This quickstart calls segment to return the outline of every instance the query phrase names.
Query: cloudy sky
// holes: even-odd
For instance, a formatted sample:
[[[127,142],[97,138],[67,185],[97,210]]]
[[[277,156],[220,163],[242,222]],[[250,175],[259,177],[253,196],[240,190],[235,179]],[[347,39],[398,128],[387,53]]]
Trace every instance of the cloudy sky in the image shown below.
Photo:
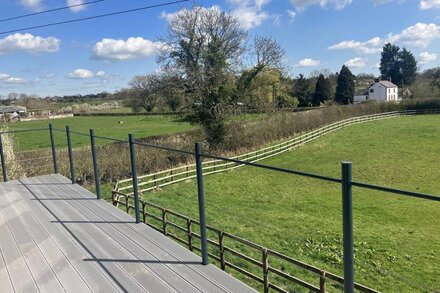
[[[165,33],[168,19],[184,4],[170,6],[77,23],[12,33],[3,33],[11,30],[150,5],[168,2],[170,0],[106,0],[90,5],[77,7],[52,13],[8,21],[1,21],[6,18],[84,2],[88,0],[0,0],[0,95],[4,95],[12,91],[45,95],[71,94],[107,91],[112,92],[125,86],[132,76],[156,70],[155,57],[155,40]],[[344,63],[355,73],[363,72],[377,74],[381,48],[386,41],[409,48],[417,58],[422,69],[439,65],[440,51],[440,0],[204,0],[199,2],[206,7],[214,6],[237,15],[242,27],[252,34],[275,36],[286,50],[290,76],[295,76],[302,72],[307,75],[312,71],[326,68],[337,72]]]

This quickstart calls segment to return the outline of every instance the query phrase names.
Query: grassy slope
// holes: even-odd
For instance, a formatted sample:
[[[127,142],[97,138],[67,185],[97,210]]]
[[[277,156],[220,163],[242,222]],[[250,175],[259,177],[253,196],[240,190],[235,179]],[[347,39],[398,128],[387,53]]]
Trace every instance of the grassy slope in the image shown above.
[[[341,241],[341,198],[340,185],[248,167],[236,171],[206,177],[205,183],[208,224],[225,230],[299,259],[337,273],[342,274]],[[264,161],[265,164],[339,177],[341,160],[353,161],[353,180],[440,194],[439,144],[440,130],[440,115],[398,118],[352,126],[329,135],[298,149]],[[440,208],[439,203],[354,188],[354,202],[356,265],[356,281],[387,292],[431,291],[426,288],[439,288],[438,275],[440,268],[440,221]],[[197,206],[196,187],[193,180],[166,188],[160,192],[146,195],[148,199],[163,206],[197,218]]]
[[[12,130],[21,129],[44,128],[48,128],[48,123],[52,123],[56,128],[65,129],[65,125],[69,125],[72,131],[88,133],[90,128],[94,128],[96,135],[127,139],[128,133],[132,131],[137,138],[185,131],[191,128],[189,124],[178,121],[178,118],[170,116],[121,116],[119,117],[77,117],[62,119],[45,120],[16,123],[8,123],[7,126]],[[50,147],[48,131],[43,131],[39,132],[35,132],[19,133],[15,135],[18,142],[19,150],[26,150],[44,148]],[[75,135],[72,136],[74,146],[82,146],[90,143],[90,139],[86,137]],[[66,137],[64,132],[56,132],[55,140],[58,146],[66,146]],[[99,144],[107,141],[98,140]],[[0,127],[6,126],[1,122]],[[117,123],[123,120],[123,124]]]

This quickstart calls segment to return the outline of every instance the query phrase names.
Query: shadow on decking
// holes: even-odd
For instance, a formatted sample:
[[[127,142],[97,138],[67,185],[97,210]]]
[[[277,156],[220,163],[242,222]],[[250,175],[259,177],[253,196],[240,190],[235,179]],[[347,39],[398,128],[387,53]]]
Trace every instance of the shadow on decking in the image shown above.
[[[184,261],[174,260],[176,261],[168,260],[147,260],[127,259],[105,259],[89,258],[87,259],[83,259],[83,261],[95,262],[100,263],[104,263],[108,262],[115,263],[132,263],[153,264],[171,264],[190,265],[198,265],[202,266],[202,262],[190,261]]]
[[[59,220],[57,221],[51,221],[51,223],[68,224],[136,224],[135,220],[131,221],[76,221],[78,220],[72,221],[63,221]]]

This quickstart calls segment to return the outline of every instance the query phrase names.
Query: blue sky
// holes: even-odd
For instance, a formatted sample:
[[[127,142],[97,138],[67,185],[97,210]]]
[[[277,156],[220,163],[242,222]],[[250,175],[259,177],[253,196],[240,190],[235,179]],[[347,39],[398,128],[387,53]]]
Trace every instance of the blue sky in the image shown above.
[[[286,51],[286,59],[290,76],[295,76],[301,73],[307,75],[316,70],[327,69],[337,72],[344,63],[355,73],[379,73],[377,66],[382,45],[387,41],[409,48],[419,61],[422,70],[439,65],[440,51],[440,0],[204,0],[198,2],[207,7],[215,6],[220,9],[234,13],[251,36],[256,34],[275,37]],[[145,74],[156,70],[155,53],[155,40],[166,33],[167,21],[182,6],[190,7],[191,3],[185,3],[90,21],[0,35],[0,96],[12,92],[43,95],[81,94],[108,91],[112,92],[126,86],[128,82],[134,75]],[[0,23],[0,32],[36,25],[168,2],[168,0],[106,0],[99,3],[53,13]],[[81,3],[85,0],[0,0],[0,19],[67,5]]]

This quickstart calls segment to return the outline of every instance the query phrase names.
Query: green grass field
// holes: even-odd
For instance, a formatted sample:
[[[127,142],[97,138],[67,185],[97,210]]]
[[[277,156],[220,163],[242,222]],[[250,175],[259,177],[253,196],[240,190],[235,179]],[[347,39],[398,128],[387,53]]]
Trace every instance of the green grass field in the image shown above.
[[[342,254],[341,185],[250,167],[245,167],[234,171],[205,177],[206,207],[208,224],[327,270],[342,275]],[[419,116],[415,117],[404,117],[355,125],[335,132],[290,152],[262,161],[263,164],[311,172],[340,178],[340,161],[349,160],[353,162],[353,180],[429,193],[440,194],[440,116]],[[432,292],[440,289],[440,203],[362,189],[354,187],[354,205],[355,259],[356,281],[384,292]],[[197,218],[197,194],[194,179],[186,182],[164,188],[162,191],[148,194],[142,197],[167,208]]]
[[[90,128],[94,129],[96,135],[105,136],[122,139],[128,139],[128,133],[132,132],[137,138],[160,135],[185,131],[191,129],[192,126],[188,123],[179,121],[179,118],[172,116],[118,116],[114,117],[77,117],[61,119],[45,120],[14,123],[1,123],[0,127],[8,126],[10,130],[41,128],[48,128],[48,124],[52,123],[55,128],[64,130],[66,125],[69,125],[72,131],[88,133]],[[49,131],[45,131],[19,133],[15,134],[15,138],[18,144],[19,151],[46,148],[50,148]],[[90,139],[84,136],[72,135],[73,145],[77,147],[90,144]],[[56,145],[62,147],[67,145],[65,132],[60,132],[56,131],[55,134]],[[97,140],[97,143],[105,143],[109,141]],[[119,121],[123,122],[121,125]]]

